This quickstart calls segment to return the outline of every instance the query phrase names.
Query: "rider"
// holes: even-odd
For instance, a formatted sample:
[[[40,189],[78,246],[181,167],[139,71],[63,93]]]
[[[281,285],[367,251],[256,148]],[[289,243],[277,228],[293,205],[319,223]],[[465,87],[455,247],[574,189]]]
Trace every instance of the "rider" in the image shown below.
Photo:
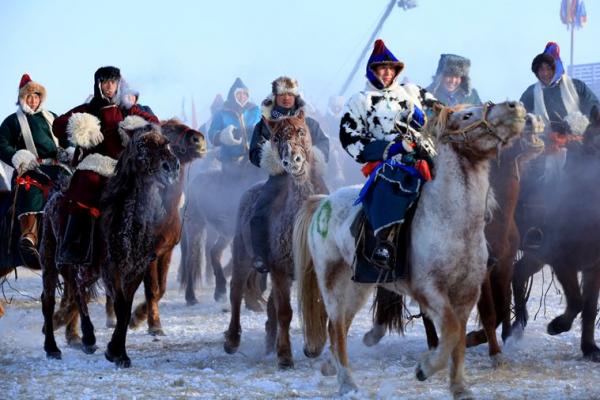
[[[531,69],[538,81],[527,88],[520,99],[527,111],[541,116],[546,128],[544,137],[547,149],[545,157],[539,157],[531,163],[528,174],[523,177],[521,195],[517,216],[520,221],[519,226],[527,229],[523,234],[523,247],[536,250],[542,244],[545,204],[549,200],[543,195],[544,187],[539,185],[552,184],[552,180],[560,174],[566,159],[566,145],[570,138],[578,138],[570,133],[582,134],[588,121],[585,117],[590,115],[593,108],[598,106],[598,99],[585,83],[577,79],[571,78],[566,74],[561,60],[559,46],[553,42],[548,42],[543,52],[535,56],[532,62]],[[544,176],[543,180],[537,179],[538,176]]]
[[[435,76],[433,77],[433,81],[427,89],[441,102],[447,106],[454,106],[458,104],[467,104],[480,105],[481,101],[477,92],[471,85],[469,73],[471,63],[469,59],[458,55],[450,54],[441,54]]]
[[[58,255],[59,263],[86,264],[91,262],[91,247],[95,221],[99,216],[99,202],[106,181],[113,173],[118,158],[125,147],[124,140],[119,131],[119,123],[129,116],[137,116],[153,123],[159,123],[157,117],[141,108],[136,104],[127,108],[121,104],[120,88],[121,78],[120,70],[112,66],[98,68],[94,76],[94,95],[90,102],[77,106],[55,120],[53,126],[55,134],[60,138],[70,137],[73,143],[78,146],[73,161],[76,168],[65,196],[68,201],[68,218],[64,235]]]
[[[264,119],[274,120],[295,115],[305,106],[305,102],[302,98],[299,91],[298,82],[294,79],[283,75],[272,82],[272,93],[262,102],[262,113],[263,119],[255,126],[249,152],[250,161],[258,167],[264,167],[262,158],[263,154],[262,147],[269,142],[271,134]],[[254,256],[252,262],[253,267],[260,272],[268,272],[266,263],[268,252],[268,217],[272,201],[286,184],[286,174],[272,175],[269,170],[269,178],[262,187],[251,222],[251,238]],[[329,138],[321,129],[317,121],[310,117],[304,117],[312,139],[314,155],[319,150],[326,163],[329,156]],[[326,191],[324,183],[318,191]]]
[[[65,137],[60,140],[52,133],[52,125],[56,115],[45,109],[46,91],[42,85],[31,80],[29,74],[24,74],[20,80],[17,112],[9,115],[0,126],[0,159],[12,165],[15,169],[12,180],[12,184],[16,191],[15,214],[19,221],[21,234],[19,242],[19,248],[23,261],[29,268],[41,269],[37,247],[39,218],[42,214],[50,186],[58,177],[62,167],[58,165],[60,160],[69,164],[71,158],[65,149],[70,146]]]
[[[260,119],[260,111],[259,107],[250,101],[250,97],[249,90],[240,78],[236,78],[228,93],[227,99],[220,110],[214,116],[208,132],[208,135],[213,145],[221,148],[217,157],[221,162],[224,169],[228,168],[233,164],[243,158],[249,147],[248,143],[251,131]]]
[[[431,161],[430,148],[418,132],[425,126],[425,112],[429,111],[437,101],[433,95],[426,90],[413,84],[398,84],[397,79],[404,67],[404,63],[398,60],[385,46],[384,42],[380,39],[375,42],[373,51],[368,61],[366,71],[367,83],[365,89],[351,97],[346,106],[340,125],[340,142],[345,149],[358,163],[369,163],[362,169],[370,176],[357,202],[362,202],[363,208],[376,236],[377,242],[372,258],[378,265],[389,267],[394,248],[390,236],[394,227],[403,222],[405,212],[417,198],[422,181],[430,177],[428,171]]]

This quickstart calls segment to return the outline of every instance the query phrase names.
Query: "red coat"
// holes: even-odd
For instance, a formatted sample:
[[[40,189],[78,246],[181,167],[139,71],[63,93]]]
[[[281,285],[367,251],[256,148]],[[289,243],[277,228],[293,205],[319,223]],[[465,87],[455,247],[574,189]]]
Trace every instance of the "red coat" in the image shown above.
[[[133,115],[139,116],[150,122],[158,124],[160,120],[154,115],[144,111],[137,105],[132,106],[129,110],[120,108],[116,105],[105,106],[96,112],[93,111],[89,104],[83,104],[54,119],[53,130],[55,136],[60,139],[67,139],[67,126],[70,116],[74,113],[88,113],[97,117],[101,123],[101,129],[104,139],[101,143],[94,147],[83,151],[83,155],[80,159],[91,153],[98,153],[110,157],[117,160],[124,148],[121,142],[121,138],[118,131],[118,124],[125,119],[126,116]]]

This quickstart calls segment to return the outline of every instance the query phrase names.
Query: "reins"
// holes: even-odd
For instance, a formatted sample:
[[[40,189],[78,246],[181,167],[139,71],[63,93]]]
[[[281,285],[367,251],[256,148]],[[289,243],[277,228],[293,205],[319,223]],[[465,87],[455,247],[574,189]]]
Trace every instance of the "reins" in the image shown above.
[[[499,145],[503,145],[507,143],[507,139],[497,135],[490,125],[489,120],[487,119],[489,111],[494,105],[492,102],[486,102],[483,107],[482,117],[478,120],[463,128],[455,130],[446,130],[440,137],[440,142],[445,144],[450,143],[459,143],[468,144],[476,140],[485,135],[488,135],[493,137],[499,141]],[[482,132],[475,136],[470,135],[473,131],[482,126],[484,128]]]

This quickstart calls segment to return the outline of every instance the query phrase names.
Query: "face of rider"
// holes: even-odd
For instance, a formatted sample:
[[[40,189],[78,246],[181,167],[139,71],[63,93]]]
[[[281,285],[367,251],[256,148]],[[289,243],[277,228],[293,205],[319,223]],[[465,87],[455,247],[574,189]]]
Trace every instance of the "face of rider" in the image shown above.
[[[462,81],[462,77],[453,75],[444,75],[442,79],[442,82],[443,86],[448,93],[453,93],[460,85]]]
[[[118,85],[118,81],[116,80],[105,80],[100,83],[100,86],[102,93],[106,98],[111,99],[114,97],[117,91]]]
[[[275,96],[275,101],[276,105],[283,108],[288,109],[292,108],[295,104],[295,95],[291,93],[283,93]]]
[[[32,94],[28,94],[25,98],[25,102],[29,108],[33,111],[37,111],[38,106],[39,107],[41,100],[40,95],[37,93],[30,93]]]
[[[234,95],[238,104],[243,107],[247,102],[249,98],[249,95],[247,91],[245,90],[237,90]]]
[[[383,64],[375,67],[374,70],[375,75],[377,76],[386,88],[391,85],[396,75],[396,68],[390,65]]]
[[[545,85],[547,86],[551,83],[554,76],[555,71],[554,70],[548,63],[541,63],[540,67],[538,68],[537,75],[538,79]]]

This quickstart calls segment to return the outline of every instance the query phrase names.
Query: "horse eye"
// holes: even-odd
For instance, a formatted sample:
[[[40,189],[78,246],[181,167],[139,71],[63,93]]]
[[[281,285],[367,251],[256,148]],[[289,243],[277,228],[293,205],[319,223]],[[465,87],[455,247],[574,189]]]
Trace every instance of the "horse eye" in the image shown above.
[[[466,113],[463,117],[463,120],[468,120],[473,114],[469,112],[470,113]]]
[[[304,132],[305,133],[303,129],[299,129],[298,132],[300,136],[304,136]]]

